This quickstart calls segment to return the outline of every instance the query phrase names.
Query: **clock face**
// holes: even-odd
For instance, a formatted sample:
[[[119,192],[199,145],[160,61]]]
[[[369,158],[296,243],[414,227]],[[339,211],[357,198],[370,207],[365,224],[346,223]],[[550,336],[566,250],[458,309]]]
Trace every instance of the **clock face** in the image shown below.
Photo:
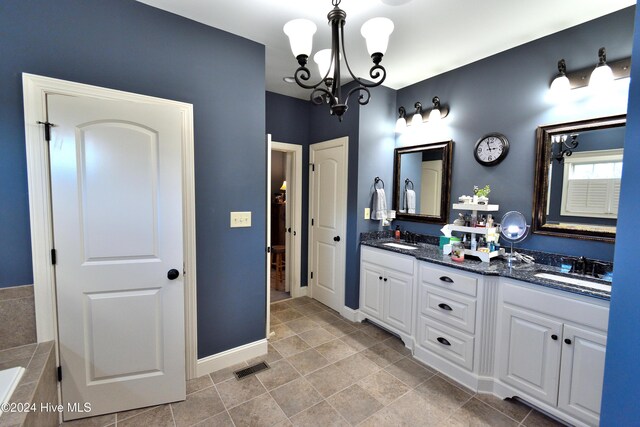
[[[489,134],[481,138],[476,144],[474,150],[474,158],[481,164],[487,166],[492,166],[496,165],[506,157],[509,147],[509,143],[504,135],[493,133],[495,134]]]

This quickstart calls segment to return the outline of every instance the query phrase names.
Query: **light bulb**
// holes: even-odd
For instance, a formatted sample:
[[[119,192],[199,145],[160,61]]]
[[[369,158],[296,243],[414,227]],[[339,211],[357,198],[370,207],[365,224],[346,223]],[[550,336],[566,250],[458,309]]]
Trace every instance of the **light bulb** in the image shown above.
[[[307,57],[311,54],[312,46],[313,36],[317,30],[317,26],[312,21],[305,19],[295,19],[288,22],[284,25],[283,30],[289,38],[290,43],[293,55],[297,58],[300,55],[306,55]]]
[[[322,78],[326,77],[332,78],[333,70],[333,65],[331,61],[331,49],[324,49],[317,52],[314,56],[314,60],[318,66],[319,71]]]
[[[563,97],[568,94],[571,88],[570,81],[566,75],[558,75],[553,81],[550,87],[550,91],[553,97],[559,99]]]
[[[604,64],[596,67],[591,74],[589,82],[589,87],[597,91],[599,91],[608,88],[614,80],[613,73],[611,69],[608,65]]]
[[[396,122],[395,132],[398,133],[402,133],[406,130],[407,124],[405,117],[399,117]]]
[[[423,117],[421,113],[420,112],[416,112],[412,117],[411,122],[411,126],[417,128],[423,125]]]
[[[440,121],[441,119],[441,113],[440,109],[436,108],[433,108],[430,112],[428,119],[429,122],[432,123],[436,123]]]

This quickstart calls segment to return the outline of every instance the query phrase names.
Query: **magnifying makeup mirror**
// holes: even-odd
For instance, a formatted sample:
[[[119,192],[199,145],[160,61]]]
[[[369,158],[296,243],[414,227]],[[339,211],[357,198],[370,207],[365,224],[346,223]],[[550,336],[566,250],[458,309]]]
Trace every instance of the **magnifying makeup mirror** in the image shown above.
[[[517,211],[509,211],[502,217],[501,224],[501,234],[506,240],[510,242],[511,249],[509,255],[505,256],[510,267],[516,258],[514,254],[513,244],[525,240],[529,233],[530,226],[526,224],[526,219],[523,214]]]

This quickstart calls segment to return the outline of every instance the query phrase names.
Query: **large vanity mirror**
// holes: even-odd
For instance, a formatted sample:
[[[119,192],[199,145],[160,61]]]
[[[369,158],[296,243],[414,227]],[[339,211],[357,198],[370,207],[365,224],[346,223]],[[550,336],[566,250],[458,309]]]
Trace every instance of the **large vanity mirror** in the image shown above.
[[[393,208],[398,219],[432,223],[447,223],[449,214],[451,168],[453,141],[442,142],[395,149]]]
[[[566,237],[613,242],[615,238],[622,167],[626,115],[608,117],[539,127],[537,131],[537,148],[532,227],[534,233]]]

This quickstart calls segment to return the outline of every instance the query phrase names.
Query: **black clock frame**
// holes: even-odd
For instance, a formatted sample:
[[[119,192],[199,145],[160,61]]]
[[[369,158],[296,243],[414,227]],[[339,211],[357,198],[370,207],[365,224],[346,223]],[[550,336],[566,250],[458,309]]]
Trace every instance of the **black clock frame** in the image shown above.
[[[494,166],[502,162],[507,155],[509,150],[509,142],[507,138],[503,134],[497,133],[489,133],[480,138],[476,143],[474,147],[474,157],[477,162],[484,166]],[[484,161],[478,157],[477,149],[481,142],[490,137],[494,137],[500,139],[504,145],[504,149],[499,157],[493,160],[488,162]]]

